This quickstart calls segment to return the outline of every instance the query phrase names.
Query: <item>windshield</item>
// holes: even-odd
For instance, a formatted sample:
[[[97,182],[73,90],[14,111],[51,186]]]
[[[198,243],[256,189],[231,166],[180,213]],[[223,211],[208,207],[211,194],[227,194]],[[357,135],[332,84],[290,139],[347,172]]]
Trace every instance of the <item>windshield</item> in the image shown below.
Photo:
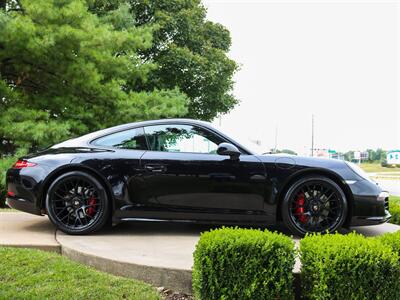
[[[245,134],[243,135],[238,134],[227,128],[222,128],[214,124],[215,129],[216,128],[225,134],[234,141],[245,147],[245,148],[249,150],[253,153],[257,155],[261,155],[270,152],[271,150],[270,148],[264,145],[261,145],[261,143],[255,139],[253,139]]]

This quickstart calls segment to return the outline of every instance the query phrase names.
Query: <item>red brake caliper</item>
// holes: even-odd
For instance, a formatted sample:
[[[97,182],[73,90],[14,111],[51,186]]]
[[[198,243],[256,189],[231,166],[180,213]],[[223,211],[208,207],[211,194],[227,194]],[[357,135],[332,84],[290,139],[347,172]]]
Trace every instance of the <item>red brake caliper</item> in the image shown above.
[[[307,223],[307,217],[304,213],[304,206],[305,202],[304,195],[302,192],[301,194],[299,194],[297,198],[295,204],[296,202],[296,210],[295,214],[299,216],[299,221],[304,224]]]
[[[90,197],[92,198],[89,198],[88,203],[87,214],[92,217],[93,217],[94,213],[95,215],[95,210],[94,206],[96,203],[96,199],[94,197]]]

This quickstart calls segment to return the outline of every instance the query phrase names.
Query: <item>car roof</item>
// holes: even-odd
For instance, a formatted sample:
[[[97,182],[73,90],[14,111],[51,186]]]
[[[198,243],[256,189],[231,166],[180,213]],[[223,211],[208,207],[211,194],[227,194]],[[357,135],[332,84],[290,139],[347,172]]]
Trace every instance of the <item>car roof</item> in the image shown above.
[[[123,124],[107,128],[100,130],[75,138],[68,140],[52,146],[51,148],[74,147],[86,147],[95,139],[103,136],[121,131],[127,130],[133,128],[149,126],[163,124],[183,124],[198,125],[206,128],[217,133],[229,141],[232,142],[239,147],[250,154],[254,154],[252,152],[229,137],[212,126],[210,122],[192,119],[184,118],[173,118],[169,119],[162,119],[142,121]]]

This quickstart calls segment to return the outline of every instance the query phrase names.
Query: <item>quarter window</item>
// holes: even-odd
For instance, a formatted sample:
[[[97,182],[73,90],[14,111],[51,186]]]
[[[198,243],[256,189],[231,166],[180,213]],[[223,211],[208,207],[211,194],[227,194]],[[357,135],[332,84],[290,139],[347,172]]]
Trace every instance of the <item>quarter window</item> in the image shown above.
[[[148,143],[150,149],[154,151],[177,152],[208,153],[216,153],[218,146],[223,140],[211,132],[199,127],[188,125],[177,125],[163,125],[149,126],[144,128]]]
[[[147,146],[146,139],[144,135],[144,131],[143,128],[134,128],[136,129],[131,129],[111,134],[100,138],[95,140],[93,144],[97,146],[104,146],[124,149],[139,150],[147,150]]]

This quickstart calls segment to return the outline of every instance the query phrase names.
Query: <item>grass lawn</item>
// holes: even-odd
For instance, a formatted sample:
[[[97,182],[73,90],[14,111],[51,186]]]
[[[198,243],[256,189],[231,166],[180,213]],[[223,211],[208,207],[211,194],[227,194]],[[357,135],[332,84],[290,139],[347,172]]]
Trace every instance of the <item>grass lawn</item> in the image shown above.
[[[57,254],[30,249],[8,248],[0,247],[0,299],[135,299],[139,300],[154,299],[161,299],[156,290],[151,286],[141,282],[111,275],[97,271],[91,268],[71,261]]]
[[[11,208],[0,208],[0,212],[16,212],[19,211]]]
[[[400,172],[400,168],[395,167],[393,168],[383,167],[379,164],[381,163],[363,163],[359,165],[364,171],[373,173],[378,172]]]

